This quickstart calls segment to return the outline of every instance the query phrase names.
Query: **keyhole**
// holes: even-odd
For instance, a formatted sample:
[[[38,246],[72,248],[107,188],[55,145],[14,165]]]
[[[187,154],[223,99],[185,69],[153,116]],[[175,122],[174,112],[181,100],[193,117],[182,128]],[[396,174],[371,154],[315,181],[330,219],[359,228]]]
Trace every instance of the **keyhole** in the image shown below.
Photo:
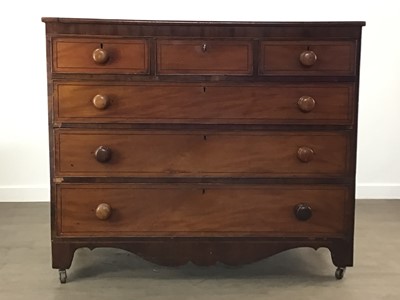
[[[202,193],[204,196],[205,193],[205,189],[202,189]]]
[[[103,49],[103,43],[101,43],[100,46],[101,49]]]
[[[205,134],[203,137],[204,141],[208,140],[207,139],[207,136]]]
[[[203,89],[203,93],[207,92],[206,91],[206,87],[204,85]]]

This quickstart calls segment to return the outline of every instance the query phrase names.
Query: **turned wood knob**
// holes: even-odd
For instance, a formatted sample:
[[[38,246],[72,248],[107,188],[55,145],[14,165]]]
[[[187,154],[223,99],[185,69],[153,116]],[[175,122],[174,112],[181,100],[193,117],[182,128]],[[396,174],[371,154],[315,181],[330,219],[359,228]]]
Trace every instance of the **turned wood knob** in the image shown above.
[[[99,146],[96,150],[94,154],[95,157],[97,161],[103,163],[107,162],[111,159],[112,155],[112,153],[111,149],[105,146]]]
[[[313,110],[315,106],[315,99],[309,96],[303,96],[301,97],[300,97],[297,103],[298,106],[301,111],[305,112],[309,112]]]
[[[308,50],[306,51],[304,51],[301,53],[299,58],[302,65],[307,66],[311,66],[315,64],[317,60],[317,56],[314,51]]]
[[[313,149],[309,147],[303,146],[299,148],[297,154],[298,159],[303,162],[308,162],[312,160],[314,155],[315,154]]]
[[[102,110],[108,107],[109,103],[110,103],[109,98],[105,95],[97,94],[99,95],[94,96],[92,100],[94,107],[100,110]]]
[[[301,221],[305,221],[311,218],[312,215],[312,211],[311,207],[307,204],[302,203],[297,205],[296,205],[294,209],[294,213],[297,219]]]
[[[93,51],[92,56],[94,61],[99,64],[104,64],[109,60],[109,56],[108,52],[105,49],[101,48],[98,48]]]
[[[106,203],[102,203],[97,206],[96,211],[95,213],[97,218],[101,220],[106,220],[110,217],[112,213],[112,209],[110,205]]]

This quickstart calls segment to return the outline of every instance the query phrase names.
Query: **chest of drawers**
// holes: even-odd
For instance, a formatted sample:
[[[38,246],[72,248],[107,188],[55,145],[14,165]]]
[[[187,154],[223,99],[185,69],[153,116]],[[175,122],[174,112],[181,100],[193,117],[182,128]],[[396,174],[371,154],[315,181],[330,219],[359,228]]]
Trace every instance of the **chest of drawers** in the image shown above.
[[[357,116],[361,30],[364,22],[272,23],[224,22],[181,22],[42,18],[46,25],[51,175],[51,231],[53,268],[60,269],[60,280],[64,283],[76,248],[116,247],[127,250],[158,264],[179,265],[191,262],[202,266],[221,262],[232,265],[257,261],[282,251],[298,247],[328,248],[337,267],[336,278],[342,278],[344,269],[353,264],[353,241]]]

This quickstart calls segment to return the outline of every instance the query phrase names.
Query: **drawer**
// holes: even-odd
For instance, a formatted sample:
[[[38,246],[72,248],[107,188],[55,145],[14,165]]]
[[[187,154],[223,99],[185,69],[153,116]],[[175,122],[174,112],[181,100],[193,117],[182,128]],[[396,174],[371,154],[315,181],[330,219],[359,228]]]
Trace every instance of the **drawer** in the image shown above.
[[[145,74],[149,73],[149,63],[148,44],[146,40],[142,39],[105,39],[56,38],[53,42],[53,72],[70,73],[100,73]]]
[[[181,123],[272,124],[351,124],[353,112],[354,84],[270,84],[254,85],[202,84],[179,84],[175,83],[167,84],[114,84],[69,82],[56,84],[54,90],[54,106],[55,120],[62,122],[69,122],[90,123],[94,122],[109,123],[115,122],[138,123]]]
[[[317,41],[265,41],[261,43],[261,60],[260,74],[271,75],[351,75],[355,75],[356,57],[355,42],[349,41],[337,41],[333,42]]]
[[[253,71],[252,42],[245,40],[157,40],[157,74],[197,74],[210,75],[214,74],[227,75],[251,75]]]
[[[192,176],[224,176],[241,177],[278,176],[291,177],[314,176],[344,176],[349,170],[349,159],[350,135],[347,131],[335,132],[210,132],[150,131],[75,130],[61,129],[56,131],[56,175],[63,176],[131,176],[151,177]]]
[[[345,214],[345,204],[349,199],[348,190],[343,186],[318,186],[218,185],[191,185],[179,184],[175,185],[127,184],[114,185],[108,184],[62,184],[57,187],[58,224],[57,229],[59,234],[66,236],[209,236],[276,236],[305,235],[309,237],[329,234],[333,236],[343,234],[346,225]]]

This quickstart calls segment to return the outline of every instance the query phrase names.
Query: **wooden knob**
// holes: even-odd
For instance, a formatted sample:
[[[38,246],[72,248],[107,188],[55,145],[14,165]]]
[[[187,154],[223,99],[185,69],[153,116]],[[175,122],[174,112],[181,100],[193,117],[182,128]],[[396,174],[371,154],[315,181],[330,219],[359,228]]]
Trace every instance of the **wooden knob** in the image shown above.
[[[108,52],[105,49],[101,48],[98,48],[93,51],[92,56],[94,61],[99,64],[104,64],[109,60],[109,56]]]
[[[311,218],[312,216],[312,211],[311,207],[307,204],[303,203],[296,205],[294,209],[294,213],[297,219],[301,221],[305,221]]]
[[[309,50],[305,51],[304,51],[300,54],[300,58],[299,58],[302,65],[307,66],[311,66],[315,64],[317,60],[317,56],[313,51]]]
[[[107,162],[111,159],[112,155],[112,153],[111,149],[105,146],[99,146],[96,150],[94,154],[95,157],[97,161],[103,163]]]
[[[300,97],[297,103],[299,109],[303,112],[309,112],[313,110],[315,106],[315,99],[309,96],[304,96]]]
[[[112,213],[112,209],[110,205],[106,203],[102,203],[97,206],[96,211],[95,213],[97,218],[101,220],[106,220],[110,217]]]
[[[312,160],[314,155],[315,154],[313,149],[305,146],[303,146],[299,148],[297,154],[298,159],[303,162],[308,162]]]
[[[92,102],[95,108],[100,109],[98,110],[103,110],[108,107],[109,103],[110,103],[109,98],[105,95],[97,94],[99,95],[94,96],[92,100]]]

